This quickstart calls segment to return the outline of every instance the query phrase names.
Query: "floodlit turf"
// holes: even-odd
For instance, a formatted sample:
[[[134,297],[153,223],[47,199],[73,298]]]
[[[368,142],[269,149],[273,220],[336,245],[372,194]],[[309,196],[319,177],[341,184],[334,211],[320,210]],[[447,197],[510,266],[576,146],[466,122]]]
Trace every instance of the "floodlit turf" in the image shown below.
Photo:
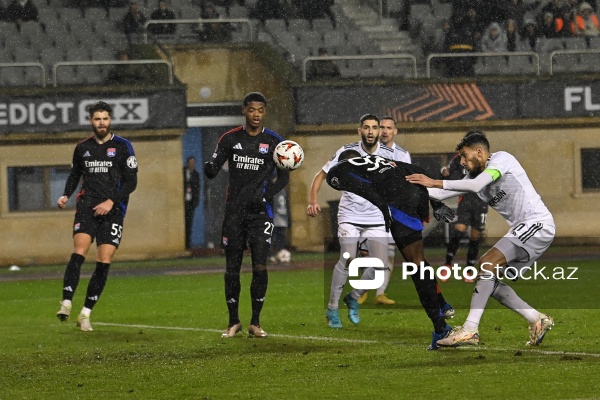
[[[476,348],[424,351],[431,338],[431,328],[410,281],[401,281],[397,270],[388,295],[401,303],[397,308],[372,307],[372,293],[361,313],[362,321],[357,327],[349,323],[343,303],[341,307],[343,330],[328,329],[324,317],[325,273],[319,268],[300,270],[272,270],[262,323],[269,336],[265,339],[248,339],[245,334],[250,316],[249,285],[251,274],[243,273],[241,310],[244,333],[226,341],[219,337],[227,322],[221,273],[112,276],[91,318],[95,332],[79,332],[73,321],[82,305],[87,279],[83,279],[75,299],[72,320],[62,324],[55,318],[61,289],[60,279],[36,279],[0,282],[0,399],[273,399],[524,398],[597,398],[597,377],[600,372],[600,323],[597,290],[600,274],[600,263],[593,261],[568,262],[569,266],[580,268],[577,282],[517,282],[512,286],[534,306],[554,316],[556,325],[539,348],[526,348],[527,324],[521,317],[490,302],[479,329],[483,344]],[[473,285],[452,281],[441,285],[447,298],[457,309],[456,324],[464,321]],[[545,263],[548,267],[567,266],[564,262]]]

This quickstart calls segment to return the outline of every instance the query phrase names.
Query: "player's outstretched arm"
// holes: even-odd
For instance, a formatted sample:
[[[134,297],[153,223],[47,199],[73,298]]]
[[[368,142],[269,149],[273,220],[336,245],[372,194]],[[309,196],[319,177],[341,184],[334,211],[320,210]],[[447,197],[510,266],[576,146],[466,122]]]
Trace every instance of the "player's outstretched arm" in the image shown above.
[[[318,201],[318,193],[322,184],[325,180],[327,175],[322,169],[315,176],[311,184],[310,190],[310,194],[309,203],[307,207],[307,214],[312,217],[316,217],[321,210]]]
[[[443,182],[445,181],[439,180],[435,180],[423,174],[412,174],[407,176],[406,177],[407,181],[414,184],[419,184],[426,187],[431,188],[443,188]]]

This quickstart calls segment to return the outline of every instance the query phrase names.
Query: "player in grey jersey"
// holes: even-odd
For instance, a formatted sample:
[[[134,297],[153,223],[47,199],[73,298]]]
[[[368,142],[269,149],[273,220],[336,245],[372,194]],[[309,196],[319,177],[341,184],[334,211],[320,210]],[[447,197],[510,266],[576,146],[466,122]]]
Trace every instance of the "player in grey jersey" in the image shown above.
[[[460,154],[462,165],[470,172],[461,180],[434,180],[422,174],[407,175],[407,181],[429,187],[430,197],[441,200],[467,192],[474,192],[504,217],[510,226],[508,233],[480,258],[479,263],[480,270],[472,298],[470,311],[465,324],[445,338],[437,342],[439,346],[454,347],[479,344],[478,326],[489,297],[493,297],[503,305],[520,314],[529,322],[529,339],[526,345],[539,345],[554,323],[552,317],[541,313],[522,300],[513,289],[501,280],[505,277],[516,279],[524,269],[530,266],[542,255],[552,242],[555,234],[555,225],[552,215],[539,196],[519,162],[511,154],[502,151],[491,153],[488,140],[482,132],[470,131],[455,148]]]

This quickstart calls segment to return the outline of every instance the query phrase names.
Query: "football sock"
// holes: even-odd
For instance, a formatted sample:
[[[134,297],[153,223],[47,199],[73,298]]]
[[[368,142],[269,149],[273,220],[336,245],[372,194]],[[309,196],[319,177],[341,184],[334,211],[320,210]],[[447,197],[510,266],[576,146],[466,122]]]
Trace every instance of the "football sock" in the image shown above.
[[[67,265],[64,276],[63,285],[63,299],[71,301],[79,283],[81,266],[85,260],[85,257],[79,254],[73,253]]]
[[[436,285],[434,279],[428,279],[420,280],[419,273],[412,275],[412,279],[418,294],[421,303],[426,313],[432,322],[435,332],[439,333],[443,331],[447,324],[440,314],[440,310],[441,306],[438,302],[438,298],[436,292]]]
[[[447,248],[446,260],[445,265],[451,265],[454,257],[460,245],[460,241],[463,237],[463,233],[455,230],[453,230],[452,235],[449,241]]]
[[[389,264],[388,265],[384,271],[384,281],[382,285],[377,289],[376,294],[376,295],[380,295],[385,294],[388,285],[391,278],[392,271]],[[391,265],[392,270],[393,268],[393,265]]]
[[[262,310],[264,303],[265,296],[267,291],[268,283],[268,273],[266,269],[262,269],[264,270],[253,271],[253,275],[250,290],[252,302],[252,310],[251,325],[260,326],[260,314]]]
[[[339,260],[335,266],[333,270],[332,280],[331,284],[330,297],[329,301],[328,308],[334,310],[339,308],[339,303],[344,286],[348,278],[348,271],[346,267],[346,259],[342,264],[342,260]]]
[[[530,306],[518,296],[514,290],[508,285],[500,281],[492,294],[492,297],[508,308],[522,315],[530,324],[536,322],[539,317],[539,312]]]
[[[438,300],[438,304],[441,306],[443,306],[448,303],[447,302],[444,297],[440,287],[436,280],[435,286],[436,288],[436,295]]]
[[[231,272],[226,271],[224,276],[225,286],[225,291],[226,301],[229,313],[229,325],[227,326],[232,326],[240,322],[238,309],[239,307],[239,299],[241,288],[240,277],[239,273]]]
[[[486,305],[489,298],[492,294],[498,282],[496,278],[492,273],[482,270],[477,280],[476,286],[475,286],[471,300],[470,311],[463,327],[469,331],[473,331],[477,330]]]
[[[479,247],[480,241],[479,239],[477,240],[470,240],[468,245],[467,260],[467,266],[473,266],[476,264],[479,251]]]
[[[92,309],[85,307],[83,307],[80,313],[80,315],[83,315],[89,318],[91,314]]]
[[[84,304],[84,307],[88,308],[91,310],[97,302],[106,284],[108,276],[110,264],[106,263],[97,262],[95,270],[89,282],[86,297]]]

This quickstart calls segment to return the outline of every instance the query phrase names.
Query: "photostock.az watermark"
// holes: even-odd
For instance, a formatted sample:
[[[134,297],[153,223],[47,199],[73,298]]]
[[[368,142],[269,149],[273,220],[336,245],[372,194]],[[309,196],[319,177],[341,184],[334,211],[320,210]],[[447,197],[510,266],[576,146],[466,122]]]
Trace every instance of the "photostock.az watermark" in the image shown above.
[[[519,279],[528,280],[579,280],[575,275],[578,269],[577,267],[557,267],[549,268],[545,266],[538,266],[536,261],[532,265],[519,268],[512,267],[494,266],[488,262],[483,265],[488,265],[486,269],[495,271],[494,275],[482,275],[481,279],[505,279],[515,280]],[[419,279],[434,279],[447,280],[451,279],[461,280],[466,279],[475,280],[478,276],[478,269],[473,266],[463,267],[455,263],[452,267],[446,265],[435,268],[424,263],[417,264],[409,262],[402,262],[402,279],[406,280],[418,274]],[[370,257],[354,258],[349,265],[349,277],[359,277],[359,269],[364,268],[373,268],[374,274],[373,279],[350,279],[349,283],[355,289],[366,290],[377,289],[383,285],[385,265],[381,259]],[[347,252],[342,256],[347,260],[350,256]]]

